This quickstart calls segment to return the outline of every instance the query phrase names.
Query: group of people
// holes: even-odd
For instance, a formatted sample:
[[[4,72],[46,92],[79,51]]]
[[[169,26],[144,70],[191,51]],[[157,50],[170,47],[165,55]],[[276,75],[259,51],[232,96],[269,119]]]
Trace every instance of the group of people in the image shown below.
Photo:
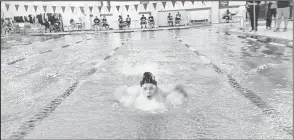
[[[61,14],[52,13],[48,13],[46,14],[40,14],[36,16],[36,18],[39,24],[40,24],[45,27],[45,31],[46,33],[48,29],[51,33],[53,31],[56,32],[61,32],[62,30],[62,26],[61,22],[62,18]]]
[[[125,21],[124,21],[122,16],[120,15],[119,14],[118,23],[119,21],[118,27],[119,25],[119,29],[124,29],[122,28],[128,27],[129,28],[131,24],[131,19],[129,15],[127,15],[127,17]]]
[[[3,17],[1,17],[1,35],[8,34],[10,34],[12,32],[13,28],[14,21],[10,18],[6,18],[6,19]]]
[[[16,33],[20,32],[21,34],[22,30],[25,32],[27,31],[25,30],[29,30],[33,27],[42,27],[40,28],[41,30],[43,26],[45,28],[45,32],[47,32],[48,29],[51,33],[52,31],[57,32],[61,32],[62,30],[62,19],[61,14],[51,13],[43,13],[43,14],[23,16],[15,16],[12,18],[7,18],[1,17],[1,34],[10,34],[14,32]]]
[[[180,25],[181,18],[181,14],[179,12],[176,14],[175,21],[175,25]],[[168,24],[168,26],[173,26],[173,22],[174,24],[173,19],[173,18],[170,12],[167,18]]]
[[[147,28],[147,24],[150,28],[154,28],[155,24],[155,20],[152,14],[150,13],[148,18],[143,14],[140,19],[140,24],[141,28]],[[101,17],[101,20],[96,16],[94,20],[92,21],[94,22],[93,27],[96,30],[100,30],[103,28],[108,29],[109,27],[109,25],[105,16],[104,15],[102,19]],[[119,15],[118,20],[118,25],[119,29],[121,29],[130,28],[131,22],[132,21],[129,15],[128,14],[126,18],[125,21],[121,15]],[[175,21],[175,25],[180,25],[181,18],[181,14],[179,12],[176,14]],[[167,18],[168,20],[168,26],[173,26],[174,24],[173,18],[170,12]],[[71,24],[75,24],[74,21],[71,21]]]
[[[274,32],[280,31],[280,26],[283,18],[284,20],[284,30],[282,31],[287,31],[288,21],[290,14],[290,1],[266,1],[266,19],[266,29],[270,30],[271,28],[271,27],[272,20],[273,16],[276,22],[276,30],[275,28]],[[252,29],[251,31],[257,31],[258,21],[259,14],[260,10],[260,5],[261,1],[248,1],[246,7],[249,14],[250,21]],[[255,7],[255,21],[254,18],[254,5]]]
[[[143,14],[142,17],[140,19],[141,22],[140,23],[142,29],[145,24],[145,28],[147,28],[147,21],[148,21],[148,22],[150,28],[154,28],[155,23],[154,18],[151,14],[150,12],[148,19],[148,20],[147,20],[147,19]]]
[[[101,30],[102,28],[109,29],[109,25],[107,20],[105,15],[104,17],[103,15],[103,19],[102,17],[101,20],[96,16],[94,20],[94,25],[93,26],[95,30]]]

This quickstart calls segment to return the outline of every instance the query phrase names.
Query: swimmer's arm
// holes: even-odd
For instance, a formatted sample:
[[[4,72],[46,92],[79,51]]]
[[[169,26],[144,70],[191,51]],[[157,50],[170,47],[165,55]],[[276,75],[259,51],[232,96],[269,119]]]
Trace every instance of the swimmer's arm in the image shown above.
[[[180,84],[176,84],[174,88],[174,91],[179,91],[184,97],[188,97],[188,93],[186,91],[183,87],[184,86]]]

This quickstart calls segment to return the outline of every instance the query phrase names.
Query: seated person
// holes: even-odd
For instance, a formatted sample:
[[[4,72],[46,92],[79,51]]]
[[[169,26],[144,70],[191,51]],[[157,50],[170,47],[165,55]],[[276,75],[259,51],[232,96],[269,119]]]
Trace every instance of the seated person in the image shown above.
[[[130,19],[129,15],[127,15],[126,22],[129,29],[131,22],[131,17]]]
[[[102,27],[109,28],[109,25],[105,16],[103,16],[102,23]]]
[[[94,27],[98,27],[100,26],[100,19],[96,16],[94,20]],[[96,29],[97,28],[95,28],[95,29]]]
[[[152,28],[154,28],[154,18],[151,14],[151,12],[148,18],[149,24],[149,26]]]
[[[171,14],[170,12],[167,18],[168,22],[169,27],[170,26],[173,26],[173,19],[171,15]]]
[[[54,30],[59,31],[61,31],[61,24],[60,20],[56,20],[54,24]]]
[[[227,23],[231,20],[231,14],[228,8],[224,15],[222,19],[225,19]]]
[[[79,30],[82,30],[83,26],[83,21],[81,17],[79,19],[79,23],[76,23],[77,26]]]
[[[75,26],[75,22],[72,18],[70,21],[70,25]]]
[[[143,14],[141,18],[140,19],[141,23],[140,24],[142,29],[144,24],[146,29],[147,28],[146,24],[147,24],[146,20],[147,20],[145,16]]]
[[[45,29],[45,33],[47,30],[48,29],[49,29],[51,33],[51,31],[50,24],[48,20],[46,18],[44,23]]]
[[[175,19],[175,24],[180,24],[181,18],[181,14],[178,12]]]
[[[13,24],[11,20],[9,19],[8,18],[6,26],[9,32],[11,32],[13,27]]]

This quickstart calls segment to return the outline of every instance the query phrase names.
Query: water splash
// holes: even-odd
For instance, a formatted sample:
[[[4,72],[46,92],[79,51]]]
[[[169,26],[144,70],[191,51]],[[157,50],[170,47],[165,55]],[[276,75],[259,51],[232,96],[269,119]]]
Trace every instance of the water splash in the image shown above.
[[[142,88],[138,85],[128,86],[119,86],[113,94],[116,101],[115,105],[117,102],[121,104],[125,107],[133,107],[140,110],[144,111],[148,111],[153,113],[158,112],[162,113],[165,112],[170,109],[177,108],[185,107],[187,100],[186,96],[181,92],[183,91],[177,90],[174,88],[177,87],[173,84],[168,84],[170,85],[161,85],[159,88],[160,91],[165,93],[166,95],[167,93],[167,97],[161,101],[158,100],[154,98],[154,99],[149,100],[145,97],[147,96],[142,95],[140,89]],[[159,93],[162,94],[164,93]]]

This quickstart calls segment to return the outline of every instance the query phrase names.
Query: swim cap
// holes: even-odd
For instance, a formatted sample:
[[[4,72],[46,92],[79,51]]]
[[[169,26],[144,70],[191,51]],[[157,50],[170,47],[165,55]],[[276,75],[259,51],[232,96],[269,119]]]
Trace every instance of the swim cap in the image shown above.
[[[156,82],[155,78],[152,73],[148,72],[146,72],[143,74],[143,78],[141,82],[140,83],[141,86],[146,83],[151,83],[157,86],[157,80]]]

